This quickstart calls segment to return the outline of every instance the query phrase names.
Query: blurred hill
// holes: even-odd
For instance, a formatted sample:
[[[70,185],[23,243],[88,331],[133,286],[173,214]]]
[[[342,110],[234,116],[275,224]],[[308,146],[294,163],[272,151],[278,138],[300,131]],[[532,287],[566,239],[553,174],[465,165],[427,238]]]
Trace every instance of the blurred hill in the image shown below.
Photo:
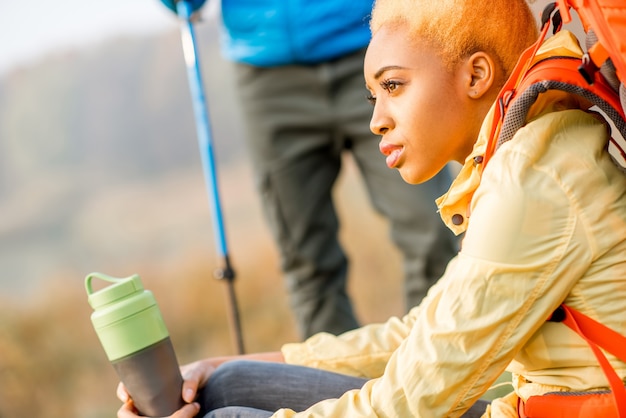
[[[86,274],[96,270],[119,278],[140,273],[145,286],[154,292],[166,320],[181,364],[202,356],[234,354],[227,318],[228,307],[223,283],[212,278],[212,272],[218,265],[207,195],[205,189],[179,33],[175,31],[154,37],[117,39],[86,50],[69,51],[12,72],[0,82],[0,418],[43,417],[105,418],[113,416],[119,404],[115,397],[116,378],[93,331],[83,283]],[[245,343],[247,352],[275,350],[296,338],[280,274],[276,252],[260,211],[248,162],[228,64],[219,56],[214,23],[206,22],[196,26],[202,54],[200,58],[211,116],[225,226],[234,268]],[[379,321],[402,313],[400,257],[386,239],[386,224],[372,212],[352,161],[348,158],[336,190],[345,246],[351,260],[350,289],[362,322]]]
[[[113,259],[128,259],[134,256],[125,241],[135,242],[158,205],[170,205],[175,196],[158,191],[155,202],[146,203],[147,186],[168,179],[182,184],[173,186],[172,193],[196,179],[202,180],[196,134],[179,33],[173,32],[154,38],[119,39],[87,51],[77,51],[54,57],[35,67],[21,69],[0,82],[0,264],[3,273],[0,287],[19,291],[60,268],[65,260],[72,259],[74,266],[87,270],[106,254]],[[241,143],[241,133],[226,63],[220,59],[213,33],[207,30],[198,30],[199,44],[202,48],[211,118],[215,122],[216,151],[221,167],[227,167],[245,159]],[[190,214],[173,210],[170,217],[184,219]],[[157,253],[159,243],[147,240]],[[104,207],[113,205],[113,211],[105,214]]]

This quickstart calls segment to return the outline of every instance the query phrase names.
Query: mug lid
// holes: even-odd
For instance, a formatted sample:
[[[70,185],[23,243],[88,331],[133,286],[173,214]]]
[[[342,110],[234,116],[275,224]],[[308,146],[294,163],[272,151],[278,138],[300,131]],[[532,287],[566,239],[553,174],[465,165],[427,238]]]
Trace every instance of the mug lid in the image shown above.
[[[97,309],[116,301],[127,297],[133,294],[144,290],[140,277],[136,274],[126,278],[116,278],[100,273],[95,272],[88,275],[85,280],[85,284],[88,296],[88,301],[93,309]],[[112,284],[94,292],[92,285],[92,279],[97,278],[114,284]]]

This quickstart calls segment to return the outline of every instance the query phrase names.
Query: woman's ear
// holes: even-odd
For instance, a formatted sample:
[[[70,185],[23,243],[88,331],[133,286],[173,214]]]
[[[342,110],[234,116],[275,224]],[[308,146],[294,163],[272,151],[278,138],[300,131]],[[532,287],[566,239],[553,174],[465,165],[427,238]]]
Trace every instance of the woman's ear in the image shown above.
[[[494,61],[490,55],[482,51],[480,51],[471,55],[464,63],[466,78],[465,76],[466,83],[465,87],[467,91],[468,96],[474,99],[477,99],[482,97],[491,90],[494,85],[496,76],[496,67]]]

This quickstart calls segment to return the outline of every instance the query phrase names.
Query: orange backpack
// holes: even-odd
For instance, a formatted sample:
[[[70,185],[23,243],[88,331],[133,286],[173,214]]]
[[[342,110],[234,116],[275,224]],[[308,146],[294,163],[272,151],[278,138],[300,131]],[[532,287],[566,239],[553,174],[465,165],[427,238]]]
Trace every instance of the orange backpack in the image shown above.
[[[525,123],[528,111],[541,93],[554,89],[582,96],[594,105],[594,110],[603,115],[612,128],[612,137],[607,147],[615,163],[626,173],[626,116],[626,0],[559,0],[546,6],[542,16],[542,27],[540,39],[523,53],[511,75],[498,96],[494,120],[483,161],[485,165],[501,144],[510,140]],[[626,363],[626,337],[612,330],[581,313],[563,304],[548,320],[562,322],[580,335],[588,343],[607,377],[611,390],[600,392],[558,392],[530,397],[526,403],[520,401],[518,411],[521,418],[572,418],[615,417],[626,418],[626,388],[604,355],[602,348]],[[553,57],[534,63],[534,59],[549,30],[551,20],[554,33],[560,30],[563,24],[571,21],[571,8],[577,12],[586,34],[587,51],[582,58],[562,57]]]
[[[576,10],[587,33],[595,33],[595,41],[589,45],[588,55],[598,68],[610,59],[617,73],[618,78],[623,82],[626,78],[626,3],[622,0],[557,0],[565,24],[571,21],[569,6]],[[620,92],[622,99],[624,98],[624,85],[622,84]]]

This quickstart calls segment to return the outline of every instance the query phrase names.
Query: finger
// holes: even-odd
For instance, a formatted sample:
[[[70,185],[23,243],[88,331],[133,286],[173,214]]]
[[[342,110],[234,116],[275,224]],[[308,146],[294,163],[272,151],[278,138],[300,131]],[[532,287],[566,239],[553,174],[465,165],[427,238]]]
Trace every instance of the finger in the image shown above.
[[[182,389],[182,397],[185,402],[190,403],[194,400],[198,390],[202,376],[199,370],[187,370],[183,375],[184,379]]]
[[[128,393],[123,383],[120,382],[117,387],[116,392],[117,397],[123,402],[127,402],[130,398]]]
[[[188,382],[186,381],[183,385],[183,389],[182,396],[183,400],[188,403],[192,402],[195,398],[198,389],[197,384],[196,384],[192,382]]]
[[[191,404],[187,404],[173,414],[170,418],[190,418],[195,417],[198,413],[200,409],[200,405],[197,403],[189,403]]]
[[[182,393],[183,400],[188,403],[192,403],[195,398],[199,387],[201,387],[206,381],[213,368],[208,364],[201,362],[196,362],[181,368],[182,375],[184,380],[183,384]]]

